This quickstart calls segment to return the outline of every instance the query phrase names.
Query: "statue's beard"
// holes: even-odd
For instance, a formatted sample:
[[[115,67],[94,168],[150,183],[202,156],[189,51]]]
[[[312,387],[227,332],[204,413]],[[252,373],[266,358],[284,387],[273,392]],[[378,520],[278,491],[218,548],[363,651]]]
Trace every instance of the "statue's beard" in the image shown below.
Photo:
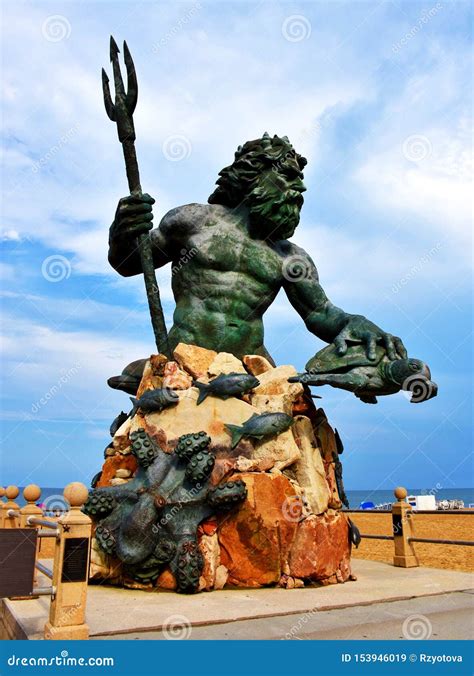
[[[265,184],[255,188],[248,197],[247,203],[249,207],[250,228],[252,236],[264,239],[277,240],[291,238],[300,220],[300,211],[304,200],[300,191],[292,190],[282,190],[271,182]]]

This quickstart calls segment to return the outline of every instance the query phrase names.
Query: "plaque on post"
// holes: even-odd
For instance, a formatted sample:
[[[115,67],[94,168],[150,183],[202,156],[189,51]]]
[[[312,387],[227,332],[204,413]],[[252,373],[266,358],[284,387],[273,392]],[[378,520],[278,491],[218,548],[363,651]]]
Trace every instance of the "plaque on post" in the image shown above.
[[[0,597],[28,596],[33,592],[37,538],[37,530],[32,528],[2,529],[0,531]]]

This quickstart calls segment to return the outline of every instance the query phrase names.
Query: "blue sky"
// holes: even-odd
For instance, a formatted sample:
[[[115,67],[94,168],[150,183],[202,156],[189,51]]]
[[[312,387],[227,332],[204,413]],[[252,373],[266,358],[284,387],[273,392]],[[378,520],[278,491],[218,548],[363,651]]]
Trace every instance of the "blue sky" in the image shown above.
[[[127,395],[109,390],[105,379],[154,349],[141,278],[121,279],[107,264],[107,237],[117,200],[127,192],[121,149],[103,107],[99,69],[108,67],[108,38],[127,39],[137,68],[140,92],[135,118],[142,186],[156,198],[155,224],[168,209],[181,204],[206,201],[220,169],[231,162],[236,146],[265,132],[288,135],[298,151],[307,156],[305,205],[294,241],[308,250],[317,264],[322,285],[333,302],[349,312],[363,313],[383,328],[402,337],[411,355],[426,360],[440,389],[437,399],[413,406],[402,394],[380,400],[377,406],[367,406],[348,393],[321,388],[323,408],[345,442],[344,467],[346,488],[389,488],[400,484],[428,489],[472,486],[471,382],[472,378],[471,263],[471,96],[470,3],[431,0],[427,3],[409,2],[3,2],[3,143],[4,147],[2,237],[3,375],[1,484],[36,482],[44,486],[61,486],[72,479],[87,482],[100,468],[111,419],[128,404]],[[282,294],[265,317],[266,343],[277,362],[302,366],[323,344],[308,331]],[[174,310],[167,267],[158,274],[168,322]]]

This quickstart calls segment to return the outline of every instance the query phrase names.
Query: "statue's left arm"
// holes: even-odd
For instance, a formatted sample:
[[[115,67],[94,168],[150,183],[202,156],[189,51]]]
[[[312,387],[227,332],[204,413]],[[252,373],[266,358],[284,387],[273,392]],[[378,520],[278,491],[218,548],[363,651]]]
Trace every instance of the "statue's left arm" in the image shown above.
[[[292,305],[304,320],[308,330],[326,342],[335,344],[340,355],[345,354],[348,342],[365,343],[368,359],[375,359],[375,347],[378,342],[385,346],[389,359],[405,358],[407,353],[401,339],[386,332],[362,315],[350,314],[332,304],[320,284],[317,270],[313,261],[304,250],[286,241],[283,246],[284,256],[282,260],[283,286]]]

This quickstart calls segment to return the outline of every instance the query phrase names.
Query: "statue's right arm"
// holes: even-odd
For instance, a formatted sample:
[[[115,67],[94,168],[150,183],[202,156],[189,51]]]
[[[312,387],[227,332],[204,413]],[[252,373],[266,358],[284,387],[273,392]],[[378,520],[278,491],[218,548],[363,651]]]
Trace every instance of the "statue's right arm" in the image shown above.
[[[144,194],[139,197],[131,195],[119,200],[114,220],[109,230],[109,248],[108,259],[113,268],[122,275],[127,277],[140,274],[142,270],[138,246],[138,236],[151,230],[153,226],[152,222],[153,218],[152,206],[155,201],[150,195]],[[161,267],[172,260],[169,253],[170,244],[166,233],[166,229],[161,227],[166,215],[159,227],[150,233],[155,268]]]

